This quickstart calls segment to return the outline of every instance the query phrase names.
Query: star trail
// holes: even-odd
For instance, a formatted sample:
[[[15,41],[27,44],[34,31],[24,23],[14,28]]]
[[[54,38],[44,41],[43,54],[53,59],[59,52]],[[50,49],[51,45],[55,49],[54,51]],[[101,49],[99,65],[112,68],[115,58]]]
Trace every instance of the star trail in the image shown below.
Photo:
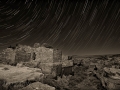
[[[120,53],[120,4],[119,0],[1,0],[0,3],[0,50],[4,49],[10,45],[14,45],[18,43],[33,46],[34,43],[47,43],[51,45],[56,48],[58,48],[62,50],[64,54],[72,55],[75,54],[79,55],[83,54],[103,54]]]

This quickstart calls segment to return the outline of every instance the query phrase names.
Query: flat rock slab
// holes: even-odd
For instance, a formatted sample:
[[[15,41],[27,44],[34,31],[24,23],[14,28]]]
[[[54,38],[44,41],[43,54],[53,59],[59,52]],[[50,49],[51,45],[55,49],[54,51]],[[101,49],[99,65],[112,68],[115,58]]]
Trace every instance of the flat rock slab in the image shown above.
[[[27,86],[19,90],[55,90],[55,87],[50,86],[46,84],[44,84],[40,82],[37,82],[30,84]]]
[[[36,78],[40,78],[38,79],[43,78],[44,75],[41,71],[41,69],[34,68],[24,67],[15,67],[13,66],[0,64],[0,79],[2,79],[6,81],[6,85],[9,85],[15,83],[21,83],[26,81],[27,80],[35,80]]]
[[[62,67],[68,67],[73,66],[73,60],[64,60],[66,61],[62,61]]]

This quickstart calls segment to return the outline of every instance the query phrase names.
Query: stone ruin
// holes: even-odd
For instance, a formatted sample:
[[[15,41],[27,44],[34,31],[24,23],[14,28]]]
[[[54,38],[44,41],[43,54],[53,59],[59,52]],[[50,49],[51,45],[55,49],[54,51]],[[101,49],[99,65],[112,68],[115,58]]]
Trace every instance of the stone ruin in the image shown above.
[[[73,75],[73,71],[74,73],[73,68],[73,61],[71,57],[66,55],[63,55],[62,58],[62,75],[67,75],[65,76],[72,75]]]
[[[36,61],[37,65],[36,63],[37,66],[35,66],[41,68],[44,74],[52,74],[54,76],[59,75],[61,72],[62,71],[58,69],[61,68],[62,68],[62,63],[61,65],[62,57],[62,51],[57,49],[53,49],[52,47],[45,43],[44,43],[41,47],[39,43],[35,43],[34,46],[35,47],[32,47],[24,45],[17,45],[15,48],[15,49],[8,47],[10,48],[5,49],[2,53],[2,58],[6,59],[2,62],[17,63],[30,64],[30,63],[34,64]]]
[[[2,54],[1,52],[0,62],[5,63],[13,63],[15,60],[15,56],[16,54],[14,50],[10,48],[6,48],[8,49],[3,50]]]
[[[17,63],[17,67],[6,68],[9,66],[3,65],[4,67],[1,66],[1,71],[8,73],[6,75],[12,76],[14,72],[12,71],[18,71],[17,72],[18,73],[20,70],[21,76],[23,76],[22,74],[25,74],[26,76],[25,80],[29,75],[32,76],[30,79],[33,78],[33,70],[29,68],[37,69],[35,68],[42,70],[38,73],[40,73],[44,75],[44,78],[41,77],[42,83],[47,84],[54,87],[56,88],[53,84],[58,84],[59,88],[60,86],[61,88],[61,84],[59,85],[60,82],[65,83],[63,85],[68,81],[64,76],[65,74],[65,77],[69,77],[70,76],[69,80],[69,84],[64,87],[70,88],[66,90],[73,90],[75,89],[70,89],[73,87],[75,88],[76,86],[82,88],[82,84],[84,86],[82,90],[86,87],[87,88],[89,88],[86,90],[93,90],[92,86],[96,86],[93,88],[101,88],[99,87],[103,88],[98,90],[119,90],[120,86],[120,57],[114,57],[110,58],[105,56],[91,57],[84,57],[70,56],[66,56],[62,55],[62,51],[57,49],[52,48],[52,47],[45,43],[46,44],[40,45],[39,43],[35,43],[33,47],[28,46],[24,45],[17,45],[14,49],[10,47],[4,50],[3,51],[0,55],[0,61],[9,64],[16,65],[16,64],[13,63]],[[25,73],[26,71],[23,73],[25,67],[21,67],[23,66],[27,66],[26,68],[28,72],[30,69],[30,73]],[[33,84],[35,85],[32,84],[23,89],[24,90],[25,90],[31,86],[31,85],[36,86],[36,83]],[[1,77],[7,79],[4,75],[2,72]],[[16,77],[18,77],[20,74],[18,74],[16,75],[16,72],[15,72]],[[42,84],[41,83],[37,83],[37,84],[42,86]],[[19,71],[15,70],[17,68],[19,68]],[[53,78],[57,77],[57,80],[53,79]],[[97,82],[95,85],[93,84],[96,82]],[[37,72],[38,72],[38,70],[34,71]],[[21,78],[17,78],[19,79],[21,80]],[[50,90],[54,90],[54,88],[53,89]],[[11,77],[9,78],[12,79]],[[97,90],[99,89],[94,89]]]
[[[33,60],[40,62],[40,67],[43,71],[43,73],[49,74],[53,74],[51,75],[56,76],[56,74],[60,73],[59,74],[62,72],[58,72],[58,69],[61,68],[62,54],[61,50],[51,48],[47,48],[42,46],[43,47],[33,48],[32,56],[33,54]],[[57,71],[58,73],[56,73]]]

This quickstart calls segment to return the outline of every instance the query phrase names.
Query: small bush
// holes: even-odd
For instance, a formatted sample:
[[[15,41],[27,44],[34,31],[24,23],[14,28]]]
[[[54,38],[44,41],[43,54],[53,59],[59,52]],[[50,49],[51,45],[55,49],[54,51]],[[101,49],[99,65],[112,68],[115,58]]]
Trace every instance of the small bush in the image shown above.
[[[10,70],[6,67],[4,68],[2,69],[4,70]]]
[[[4,87],[3,86],[5,83],[6,85],[6,80],[2,79],[0,79],[0,90],[8,90]]]

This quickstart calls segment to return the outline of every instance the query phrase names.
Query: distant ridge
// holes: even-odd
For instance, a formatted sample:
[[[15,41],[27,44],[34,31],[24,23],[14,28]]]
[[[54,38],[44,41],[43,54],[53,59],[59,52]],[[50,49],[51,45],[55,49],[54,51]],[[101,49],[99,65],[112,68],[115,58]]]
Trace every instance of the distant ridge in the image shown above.
[[[96,57],[109,56],[120,56],[120,54],[105,54],[101,55],[72,55],[72,57],[82,57],[80,58],[89,57]]]

